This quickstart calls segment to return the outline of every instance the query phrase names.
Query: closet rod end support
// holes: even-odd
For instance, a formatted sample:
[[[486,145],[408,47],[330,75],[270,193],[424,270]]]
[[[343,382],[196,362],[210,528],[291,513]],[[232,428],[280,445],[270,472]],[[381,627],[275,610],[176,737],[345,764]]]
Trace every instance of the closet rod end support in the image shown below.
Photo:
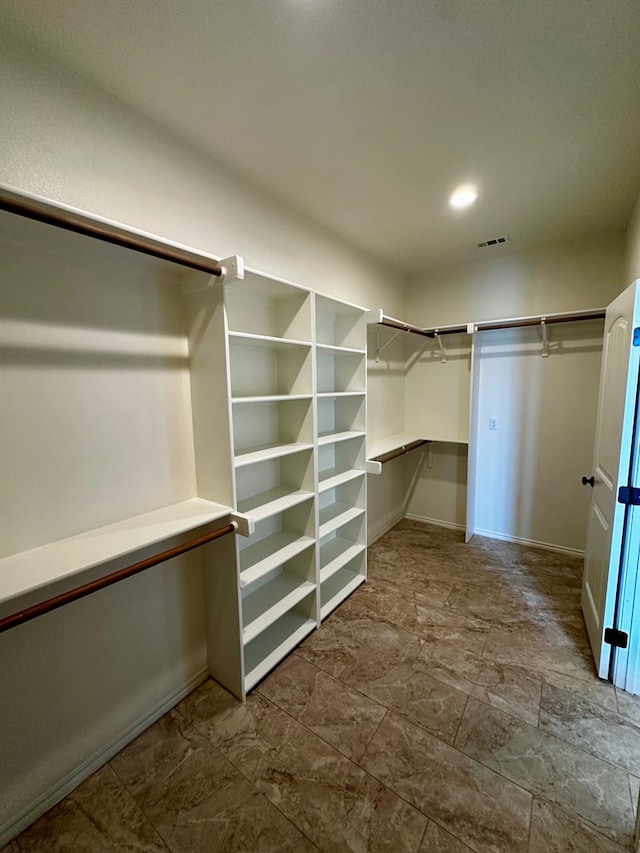
[[[220,261],[221,273],[219,278],[219,282],[224,283],[229,283],[244,280],[245,274],[244,262],[242,257],[238,255],[234,255]]]
[[[231,520],[236,526],[237,533],[245,537],[251,536],[255,531],[255,521],[253,517],[240,513],[231,513]]]

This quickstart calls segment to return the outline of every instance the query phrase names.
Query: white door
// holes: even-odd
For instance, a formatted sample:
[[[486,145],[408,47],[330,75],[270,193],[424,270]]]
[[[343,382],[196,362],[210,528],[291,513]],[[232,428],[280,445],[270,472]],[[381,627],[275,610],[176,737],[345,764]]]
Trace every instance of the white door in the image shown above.
[[[640,327],[640,282],[635,282],[607,307],[605,326],[593,469],[593,485],[582,592],[582,608],[598,673],[601,678],[608,678],[612,647],[604,642],[604,630],[614,627],[621,554],[625,522],[625,506],[618,502],[618,488],[628,485],[640,356],[640,341],[634,345],[634,330]]]

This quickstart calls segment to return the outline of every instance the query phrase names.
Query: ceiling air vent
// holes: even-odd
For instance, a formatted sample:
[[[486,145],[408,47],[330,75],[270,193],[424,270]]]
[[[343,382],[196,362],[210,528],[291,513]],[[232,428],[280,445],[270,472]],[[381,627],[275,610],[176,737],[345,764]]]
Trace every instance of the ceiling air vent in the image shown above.
[[[497,245],[506,243],[509,239],[509,235],[505,235],[499,237],[493,238],[477,243],[477,248],[483,248]]]

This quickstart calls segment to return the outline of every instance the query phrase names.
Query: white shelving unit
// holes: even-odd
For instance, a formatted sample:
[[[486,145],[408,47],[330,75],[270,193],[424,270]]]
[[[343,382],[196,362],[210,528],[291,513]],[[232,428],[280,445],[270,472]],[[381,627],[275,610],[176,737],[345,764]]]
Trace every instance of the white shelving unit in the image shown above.
[[[364,309],[322,296],[300,286],[249,271],[244,281],[226,285],[204,298],[221,342],[209,370],[224,370],[228,399],[209,406],[209,419],[226,417],[231,453],[232,504],[256,526],[249,538],[235,538],[233,572],[226,563],[211,570],[207,578],[209,655],[211,673],[241,699],[366,577],[366,322]],[[200,425],[200,431],[208,429],[206,418]]]
[[[366,317],[361,308],[316,295],[316,335],[318,488],[318,560],[320,595],[320,618],[324,619],[352,592],[366,579]]]

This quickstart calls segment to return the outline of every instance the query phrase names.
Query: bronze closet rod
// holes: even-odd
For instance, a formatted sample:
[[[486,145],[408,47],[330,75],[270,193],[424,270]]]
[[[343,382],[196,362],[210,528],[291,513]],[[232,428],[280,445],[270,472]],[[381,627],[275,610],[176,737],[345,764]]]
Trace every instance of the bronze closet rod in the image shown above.
[[[234,532],[238,528],[234,521],[215,530],[107,575],[36,604],[1,619],[0,620],[0,633],[10,629],[61,607],[159,564]]]
[[[418,439],[400,447],[377,456],[370,460],[383,464],[408,453],[413,450],[431,443],[430,440],[424,439]]]
[[[80,210],[0,184],[0,209],[18,215],[112,244],[123,247],[186,267],[218,276],[223,274],[222,266],[214,259],[189,248],[164,241],[157,237],[96,216],[91,215]]]
[[[476,323],[475,327],[477,331],[499,330],[502,329],[533,326],[540,326],[543,322],[547,325],[586,320],[604,319],[606,315],[605,310],[596,310],[598,311],[571,314],[543,317],[509,321],[493,321]]]

